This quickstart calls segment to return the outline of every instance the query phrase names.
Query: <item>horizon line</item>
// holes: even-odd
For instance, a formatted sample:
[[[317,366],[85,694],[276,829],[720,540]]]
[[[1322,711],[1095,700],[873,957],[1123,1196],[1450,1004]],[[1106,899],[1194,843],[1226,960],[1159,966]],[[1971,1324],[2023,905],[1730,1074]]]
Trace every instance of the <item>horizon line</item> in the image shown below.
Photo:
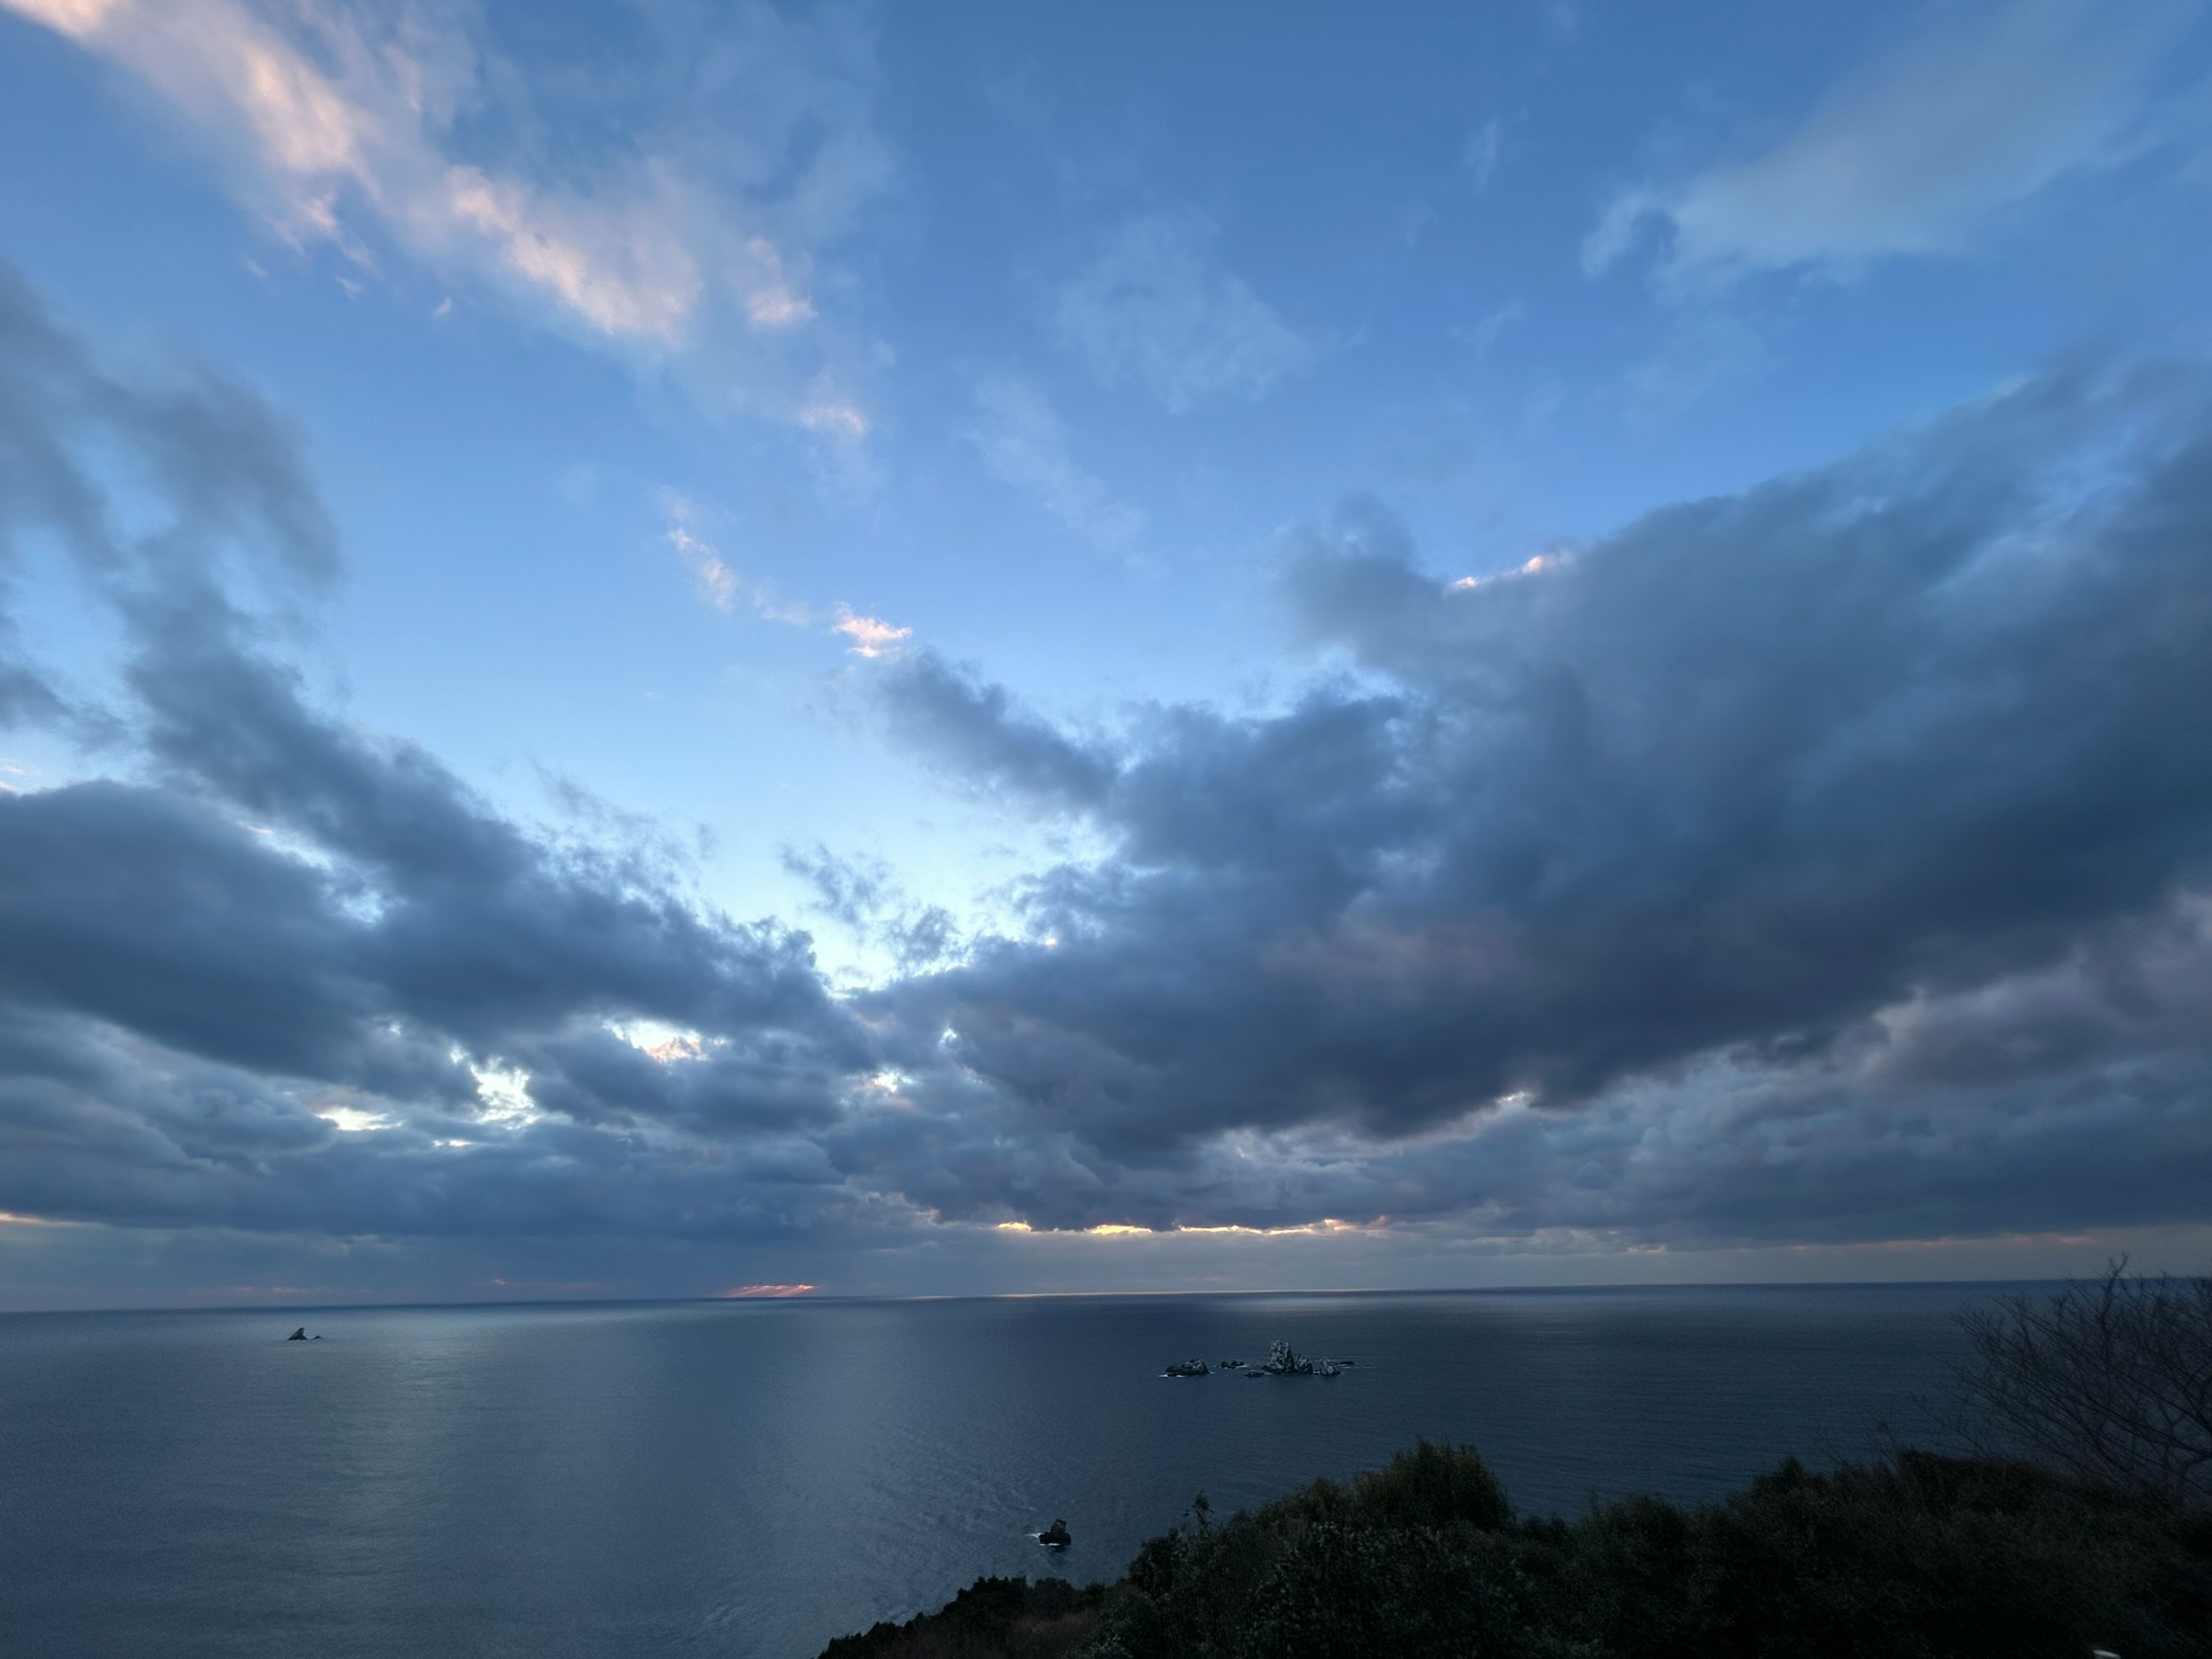
[[[2027,1286],[2089,1282],[2079,1275],[2062,1277],[1789,1280],[1715,1280],[1535,1285],[1213,1289],[972,1291],[903,1293],[808,1291],[798,1294],[748,1295],[712,1292],[673,1296],[545,1297],[437,1301],[253,1303],[0,1309],[0,1318],[60,1316],[86,1314],[253,1314],[565,1307],[724,1306],[803,1306],[836,1304],[1277,1297],[1401,1297],[1754,1290],[1774,1291]]]

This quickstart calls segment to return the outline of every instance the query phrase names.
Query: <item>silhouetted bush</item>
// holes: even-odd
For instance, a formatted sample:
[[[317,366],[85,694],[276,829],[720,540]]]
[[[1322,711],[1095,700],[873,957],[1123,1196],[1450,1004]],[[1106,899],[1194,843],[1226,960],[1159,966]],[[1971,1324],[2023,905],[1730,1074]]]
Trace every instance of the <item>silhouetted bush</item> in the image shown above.
[[[1078,1589],[1063,1580],[984,1577],[962,1591],[944,1609],[898,1624],[880,1621],[866,1632],[833,1639],[821,1659],[1066,1659],[1091,1635],[1108,1589],[1097,1584]]]
[[[1462,1522],[1480,1529],[1503,1529],[1511,1525],[1512,1511],[1502,1483],[1473,1448],[1455,1447],[1448,1441],[1433,1444],[1423,1437],[1411,1452],[1400,1453],[1382,1469],[1357,1475],[1352,1485],[1352,1501],[1363,1518],[1370,1523],[1406,1527],[1445,1527]]]
[[[1359,1475],[1347,1486],[1321,1480],[1281,1500],[1214,1527],[1201,1499],[1192,1525],[1148,1540],[1139,1550],[1090,1651],[1103,1659],[1151,1659],[1152,1656],[1206,1655],[1225,1659],[1280,1659],[1280,1656],[1390,1655],[1401,1659],[1462,1659],[1495,1652],[1537,1656],[1579,1654],[1546,1632],[1511,1531],[1512,1514],[1502,1486],[1474,1450],[1423,1441],[1382,1470]]]
[[[2132,1659],[2212,1655],[2212,1519],[2154,1495],[2080,1482],[2022,1462],[1900,1450],[1878,1462],[1816,1473],[1789,1462],[1723,1501],[1688,1506],[1644,1496],[1595,1503],[1582,1517],[1515,1519],[1497,1478],[1470,1449],[1425,1443],[1346,1485],[1325,1480],[1217,1524],[1200,1499],[1186,1524],[1145,1542],[1121,1584],[1071,1592],[1059,1624],[1023,1624],[1042,1588],[985,1579],[939,1614],[833,1644],[827,1659],[964,1659],[1044,1653],[1014,1643],[1047,1629],[1090,1659],[2083,1659],[2100,1646]]]
[[[1877,1656],[2017,1655],[2084,1656],[2099,1645],[2133,1658],[2206,1652],[2203,1620],[2212,1614],[2212,1543],[2177,1510],[2085,1491],[2023,1465],[1903,1451],[1881,1462],[1815,1474],[1790,1462],[1720,1504],[1684,1509],[1647,1498],[1602,1504],[1556,1540],[1579,1587],[1557,1604],[1564,1624],[1608,1653]]]

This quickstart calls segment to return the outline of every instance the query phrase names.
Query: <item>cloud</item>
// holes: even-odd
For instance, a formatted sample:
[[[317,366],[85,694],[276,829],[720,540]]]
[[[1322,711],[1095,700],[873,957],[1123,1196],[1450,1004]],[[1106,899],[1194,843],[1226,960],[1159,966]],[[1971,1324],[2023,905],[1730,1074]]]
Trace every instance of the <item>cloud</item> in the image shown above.
[[[1033,495],[1048,511],[1080,537],[1103,550],[1120,553],[1130,548],[1144,532],[1145,516],[1139,509],[1116,499],[1103,482],[1073,460],[1065,426],[1036,386],[1018,376],[998,374],[978,381],[975,393],[977,417],[969,434],[988,469],[1002,481]]]
[[[853,641],[848,647],[852,653],[872,659],[896,653],[900,643],[912,635],[911,628],[894,626],[878,618],[853,612],[849,607],[840,605],[831,629]]]
[[[1595,275],[1623,258],[1650,225],[1663,226],[1668,238],[1659,269],[1667,281],[1726,280],[1759,270],[1808,270],[1840,277],[1880,258],[1962,253],[2002,214],[2068,175],[2112,167],[2145,142],[2140,93],[2158,54],[2197,15],[2186,3],[2150,3],[2118,14],[2081,0],[2009,0],[2001,6],[1945,12],[1891,53],[1840,80],[1790,136],[1763,155],[1715,166],[1677,185],[1639,185],[1616,196],[1583,244],[1584,269]]]
[[[741,587],[740,580],[711,544],[691,534],[681,523],[670,527],[666,538],[696,576],[702,598],[715,609],[726,612],[732,610]]]
[[[1493,115],[1469,135],[1462,147],[1462,162],[1473,177],[1477,194],[1487,193],[1500,155],[1503,134],[1501,118]]]
[[[1176,413],[1216,396],[1255,400],[1313,361],[1315,350],[1240,278],[1219,268],[1212,255],[1218,228],[1201,213],[1169,210],[1126,220],[1106,240],[1097,259],[1060,289],[1056,317],[1063,339],[1085,356],[1097,378],[1109,387],[1134,380]]]
[[[771,581],[746,578],[724,560],[718,548],[691,528],[699,511],[693,502],[672,492],[667,499],[672,519],[665,537],[696,577],[701,596],[711,608],[727,613],[741,600],[763,620],[800,629],[826,627],[829,632],[847,637],[851,652],[871,659],[896,653],[900,642],[911,636],[912,630],[857,613],[842,602],[825,613],[815,607],[785,599]]]
[[[67,721],[82,735],[103,723],[100,711],[74,706],[21,642],[5,602],[29,548],[47,540],[71,549],[86,575],[120,601],[147,602],[142,550],[153,546],[205,572],[259,583],[280,595],[319,592],[336,579],[341,564],[335,526],[308,483],[289,424],[248,394],[198,368],[172,365],[145,369],[131,382],[105,371],[46,315],[34,294],[11,267],[0,268],[0,717]],[[136,531],[90,471],[90,457],[111,444],[128,457],[131,484],[167,500],[172,515],[157,538]]]
[[[0,474],[37,487],[0,493],[0,547],[34,532],[66,551],[122,628],[130,775],[0,794],[0,1164],[24,1213],[142,1224],[317,1229],[337,1233],[774,1230],[837,1204],[838,1177],[800,1129],[825,1123],[877,1068],[866,1036],[829,997],[802,933],[720,918],[691,903],[650,842],[567,844],[509,822],[417,747],[357,732],[313,708],[295,672],[264,653],[273,629],[240,598],[255,582],[290,605],[328,585],[336,542],[280,422],[234,386],[106,368],[50,321],[13,276],[0,282]],[[613,1034],[611,1023],[642,1021],[695,1035],[691,1063],[662,1065]],[[130,528],[112,505],[104,479],[118,466],[135,490]]]
[[[1103,803],[1113,786],[1117,760],[1102,745],[1073,739],[1042,720],[1018,708],[1010,693],[925,651],[908,658],[884,680],[881,695],[885,714],[897,737],[917,750],[948,763],[958,775],[1015,798],[1080,810]]]
[[[1285,539],[1280,592],[1313,674],[1272,711],[1140,706],[1110,729],[1070,729],[982,676],[909,645],[876,670],[890,731],[963,787],[1075,828],[1094,854],[1038,871],[1011,892],[1014,926],[963,937],[872,867],[799,859],[830,907],[891,945],[897,971],[844,996],[824,982],[805,933],[703,906],[653,838],[608,815],[566,836],[506,817],[424,750],[336,718],[272,649],[337,576],[337,543],[282,420],[207,374],[106,362],[0,279],[0,550],[55,548],[116,623],[121,687],[82,778],[0,793],[0,1213],[155,1231],[185,1257],[301,1264],[252,1283],[323,1285],[331,1242],[484,1279],[654,1283],[836,1285],[842,1267],[1000,1227],[1315,1229],[1514,1251],[1819,1244],[2202,1222],[2212,1140],[2212,372],[2199,365],[2073,366],[2032,379],[1852,457],[1735,495],[1686,503],[1472,583],[1424,571],[1402,528],[1371,506]]]
[[[2212,387],[2201,370],[2053,374],[1850,460],[1731,497],[1666,509],[1561,558],[1471,587],[1421,574],[1400,530],[1370,512],[1293,544],[1285,593],[1310,642],[1359,669],[1358,690],[1321,685],[1279,714],[1241,719],[1190,706],[1140,712],[1120,741],[1078,740],[1022,712],[1006,691],[918,658],[888,688],[896,728],[990,787],[1085,822],[1113,850],[1042,874],[1025,895],[1032,939],[980,945],[960,967],[882,988],[873,1005],[913,1032],[904,1064],[977,1115],[976,1099],[1018,1103],[1030,1137],[984,1190],[1054,1225],[1127,1218],[1133,1191],[1157,1194],[1139,1217],[1312,1218],[1403,1208],[1379,1182],[1399,1139],[1463,1133],[1494,1155],[1501,1101],[1571,1139],[1595,1103],[1667,1099],[1689,1130],[1703,1085],[1662,1081],[1723,1055],[1731,1090],[1834,1098],[1838,1055],[1863,1040],[1897,1065],[1905,1011],[2027,984],[2076,953],[2112,951],[2212,880],[2212,741],[2191,714],[2212,691],[2203,550],[2212,522]],[[2183,1015],[2135,1055],[2142,1111],[2185,1117],[2212,1073]],[[2055,1059],[2033,1084],[2087,1121],[2137,1110],[2106,1072]],[[1871,1063],[1840,1123],[1871,1123],[1926,1095]],[[1276,1198],[1237,1211],[1218,1183],[1231,1154]],[[2020,1079],[1970,1101],[1983,1133],[2033,1091]],[[1739,1124],[1704,1146],[1722,1187],[1751,1178],[1723,1154]]]
[[[902,890],[890,866],[880,860],[841,859],[819,844],[811,854],[787,848],[781,858],[784,868],[814,888],[813,908],[881,949],[904,971],[951,960],[961,947],[961,933],[956,919],[943,906],[915,904]]]
[[[798,423],[811,431],[854,441],[866,436],[871,428],[866,414],[853,404],[833,399],[817,399],[801,405],[797,416]]]
[[[696,40],[608,39],[598,76],[530,75],[507,58],[486,21],[451,8],[393,9],[325,0],[277,7],[223,0],[0,0],[115,64],[152,91],[222,161],[240,196],[289,241],[333,246],[364,272],[393,248],[450,277],[472,277],[519,302],[528,314],[651,361],[704,357],[713,365],[701,388],[737,379],[741,404],[805,424],[821,403],[790,384],[836,345],[817,339],[797,363],[784,363],[779,340],[803,334],[818,315],[811,289],[817,258],[887,185],[892,163],[870,122],[870,47],[837,17],[789,21],[763,4],[737,8]],[[656,94],[628,112],[639,139],[617,155],[549,143],[548,131],[588,132],[604,111],[566,106],[587,82],[619,100],[642,82]]]

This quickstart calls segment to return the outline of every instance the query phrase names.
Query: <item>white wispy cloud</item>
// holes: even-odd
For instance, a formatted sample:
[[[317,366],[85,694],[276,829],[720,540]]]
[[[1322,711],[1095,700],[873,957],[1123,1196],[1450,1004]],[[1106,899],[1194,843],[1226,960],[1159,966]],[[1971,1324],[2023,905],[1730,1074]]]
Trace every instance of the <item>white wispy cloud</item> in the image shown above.
[[[834,631],[847,636],[851,641],[850,652],[865,658],[875,659],[896,653],[901,642],[912,636],[912,628],[895,626],[876,617],[858,614],[842,604],[836,607],[837,618],[832,625]]]
[[[2148,0],[2118,9],[2086,0],[2014,0],[1963,19],[1953,12],[1835,85],[1791,136],[1762,155],[1713,167],[1675,185],[1640,184],[1617,195],[1584,240],[1583,268],[1595,275],[1616,264],[1653,225],[1668,233],[1659,272],[1669,283],[1729,278],[1759,270],[1810,269],[1844,276],[1881,257],[1954,254],[1968,248],[1994,218],[2067,175],[2112,165],[2142,143],[2142,82],[2159,51],[2198,9],[2186,0]]]
[[[1494,114],[1468,137],[1462,149],[1462,161],[1474,178],[1475,190],[1479,193],[1487,192],[1499,158],[1502,137],[1502,123]]]
[[[1100,478],[1079,465],[1071,455],[1066,427],[1039,389],[1020,376],[1002,374],[984,377],[975,388],[976,417],[968,434],[988,469],[1001,480],[1034,495],[1045,508],[1077,533],[1106,551],[1121,552],[1128,550],[1144,532],[1145,515],[1137,508],[1117,499]]]
[[[841,602],[826,611],[785,599],[771,581],[750,579],[729,563],[718,547],[695,530],[699,508],[691,501],[672,493],[666,499],[672,516],[664,537],[695,576],[701,599],[712,608],[727,613],[744,605],[763,620],[802,629],[823,629],[848,641],[851,653],[871,659],[896,654],[903,641],[912,637],[912,628],[896,626]]]
[[[745,247],[757,268],[757,278],[743,297],[747,319],[756,327],[771,330],[787,329],[811,320],[818,314],[811,301],[796,289],[793,281],[786,273],[784,258],[767,238],[757,236],[747,239]]]
[[[818,319],[811,278],[818,246],[844,228],[892,171],[888,153],[870,126],[867,94],[844,42],[809,40],[765,7],[733,9],[723,21],[734,36],[714,74],[773,95],[714,102],[734,128],[713,126],[684,99],[621,155],[557,168],[513,147],[495,155],[471,152],[468,119],[499,106],[511,131],[533,129],[525,75],[501,58],[470,11],[325,0],[0,0],[0,6],[62,33],[147,85],[223,163],[235,191],[276,232],[296,246],[333,245],[364,275],[394,249],[451,277],[477,280],[570,331],[662,359],[714,347],[724,359],[760,337],[737,374],[718,363],[717,378],[756,382],[734,401],[801,421],[807,369],[781,395],[767,388],[770,337],[797,335]]]
[[[740,590],[740,580],[712,545],[694,536],[681,525],[674,525],[666,532],[667,538],[697,578],[702,597],[714,608],[726,612],[732,609]]]
[[[824,623],[824,614],[812,607],[786,599],[771,582],[749,579],[727,562],[718,547],[700,533],[696,526],[700,509],[686,497],[671,492],[665,499],[671,517],[664,537],[695,577],[701,599],[714,610],[730,613],[741,603],[763,619],[796,628],[814,628]]]
[[[1060,289],[1056,317],[1063,337],[1084,354],[1097,378],[1109,386],[1134,379],[1176,412],[1217,394],[1254,399],[1313,360],[1315,349],[1237,276],[1221,267],[1213,255],[1218,227],[1201,213],[1180,211],[1146,214],[1127,221],[1109,238],[1097,259]]]
[[[866,436],[872,426],[865,412],[854,404],[833,395],[818,395],[800,405],[797,412],[798,423],[811,431],[848,440],[856,440]]]

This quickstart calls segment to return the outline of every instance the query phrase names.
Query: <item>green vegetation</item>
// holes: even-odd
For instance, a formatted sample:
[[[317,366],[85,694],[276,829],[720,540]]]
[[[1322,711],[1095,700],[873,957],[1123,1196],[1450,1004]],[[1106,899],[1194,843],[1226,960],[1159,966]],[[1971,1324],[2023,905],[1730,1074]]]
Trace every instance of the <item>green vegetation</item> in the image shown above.
[[[1056,1578],[1034,1583],[1022,1578],[983,1577],[957,1595],[945,1608],[898,1625],[881,1621],[865,1633],[833,1639],[821,1659],[1068,1659],[1095,1633],[1101,1609],[1115,1591],[1097,1584],[1078,1589]]]
[[[1789,1462],[1723,1501],[1694,1506],[1638,1497],[1595,1504],[1580,1520],[1515,1519],[1499,1483],[1474,1449],[1424,1443],[1347,1485],[1323,1481],[1217,1525],[1200,1500],[1184,1525],[1146,1542],[1121,1583],[1078,1591],[1055,1581],[981,1580],[942,1612],[832,1643],[825,1659],[1314,1659],[1388,1654],[1392,1659],[1716,1656],[1995,1656],[2081,1659],[2100,1647],[2131,1659],[2212,1654],[2212,1519],[2155,1498],[2092,1487],[2018,1463],[1902,1450],[1880,1462],[1818,1474]]]
[[[1327,1480],[1217,1525],[1201,1497],[1183,1525],[1144,1543],[1121,1583],[1076,1590],[1058,1581],[981,1580],[941,1612],[833,1643],[823,1659],[2087,1659],[2097,1650],[2130,1659],[2212,1656],[2212,1279],[2130,1278],[2120,1261],[2100,1280],[2039,1300],[2013,1297],[1961,1313],[1971,1348],[1954,1431],[1980,1455],[1965,1458],[1909,1449],[1819,1474],[1790,1461],[1721,1502],[1684,1506],[1650,1496],[1595,1502],[1580,1519],[1516,1518],[1498,1480],[1474,1449],[1425,1442],[1345,1486]]]

